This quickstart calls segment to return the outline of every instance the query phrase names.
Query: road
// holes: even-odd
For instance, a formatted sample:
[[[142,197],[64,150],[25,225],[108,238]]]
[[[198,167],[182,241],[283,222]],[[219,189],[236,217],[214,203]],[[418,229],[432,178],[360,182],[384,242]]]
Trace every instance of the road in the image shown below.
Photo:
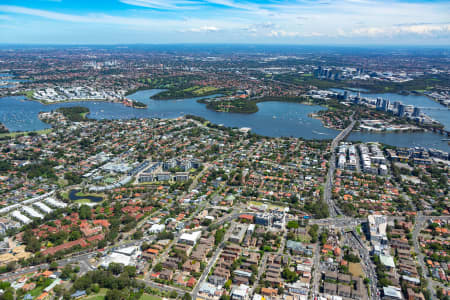
[[[339,208],[333,200],[332,197],[333,178],[336,167],[336,158],[335,149],[342,140],[346,138],[353,128],[356,122],[353,118],[354,117],[354,113],[350,116],[351,124],[337,135],[332,141],[331,146],[332,155],[329,162],[329,167],[326,179],[324,191],[323,198],[329,206],[329,213],[330,217],[335,217],[342,214]]]
[[[222,250],[225,246],[225,244],[234,228],[234,224],[232,224],[227,230],[224,236],[223,240],[219,245],[215,251],[209,263],[205,269],[204,270],[195,287],[192,292],[192,299],[196,299],[197,297],[198,292],[201,285],[206,279],[212,268],[216,262]]]
[[[436,290],[434,282],[429,276],[428,268],[425,264],[424,260],[424,256],[421,251],[418,239],[420,233],[423,228],[427,218],[426,216],[423,216],[421,211],[419,211],[416,217],[416,221],[414,226],[413,235],[414,250],[417,256],[417,260],[422,268],[422,276],[426,279],[427,283],[427,288],[432,296],[432,299],[436,299]]]
[[[313,300],[315,296],[319,294],[319,289],[321,276],[320,263],[320,244],[317,242],[315,246],[314,255],[313,267],[314,269],[314,275],[312,285],[312,298]]]
[[[381,298],[378,294],[377,281],[377,277],[374,264],[373,263],[369,252],[365,246],[363,242],[356,231],[352,230],[351,232],[347,232],[345,236],[347,240],[350,247],[354,249],[358,249],[358,252],[361,259],[361,265],[365,274],[370,280],[370,286],[369,286],[371,294],[371,299],[375,300],[379,300]]]
[[[262,275],[265,272],[267,264],[267,259],[269,254],[270,254],[269,252],[265,252],[261,260],[261,264],[258,269],[258,273],[255,281],[249,292],[249,295],[253,295],[254,290],[258,285]]]
[[[76,263],[80,263],[80,268],[81,272],[91,270],[90,265],[88,262],[90,258],[96,257],[97,251],[86,253],[63,259],[56,261],[59,266],[64,266],[68,264]],[[10,279],[23,276],[25,274],[35,272],[41,269],[42,270],[49,268],[50,264],[45,263],[45,264],[36,265],[36,266],[25,267],[12,272],[6,273],[0,275],[0,280]],[[88,268],[85,271],[84,268]],[[86,267],[86,263],[87,265],[89,267]]]

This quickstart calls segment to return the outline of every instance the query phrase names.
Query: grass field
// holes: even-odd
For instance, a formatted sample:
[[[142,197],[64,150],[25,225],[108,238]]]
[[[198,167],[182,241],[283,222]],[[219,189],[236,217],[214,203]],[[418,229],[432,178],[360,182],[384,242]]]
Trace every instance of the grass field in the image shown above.
[[[257,206],[262,206],[260,205],[266,204],[269,208],[273,209],[275,208],[280,209],[284,208],[283,207],[275,205],[269,203],[265,203],[256,201],[250,201],[250,204]]]
[[[80,199],[78,200],[73,201],[76,203],[83,204],[88,204],[93,202],[89,199]]]
[[[311,239],[312,238],[308,235],[310,234],[299,234],[299,238],[300,242],[305,243],[310,243]]]
[[[363,276],[364,274],[364,273],[360,264],[361,263],[349,263],[349,272],[354,276],[355,276],[359,277],[360,275]]]
[[[203,87],[195,90],[192,92],[197,95],[202,95],[213,92],[214,91],[218,90],[218,88],[210,86],[205,86],[207,87]]]
[[[23,132],[13,132],[0,134],[0,137],[15,137],[19,135],[24,135],[24,136],[28,135],[32,132],[36,133],[37,134],[47,134],[51,132],[53,130],[50,128],[48,129],[41,130],[37,131]]]
[[[162,298],[157,296],[144,293],[140,298],[139,300],[161,300]]]
[[[187,88],[182,91],[188,92],[192,92],[200,87],[198,86],[194,86]]]
[[[88,300],[103,300],[105,299],[105,295],[103,294],[104,295],[100,294],[94,294],[96,295],[91,295],[83,299]]]
[[[34,91],[32,90],[30,91],[25,92],[25,96],[29,99],[33,99],[33,97]]]
[[[104,300],[107,290],[108,289],[102,288],[99,293],[90,295],[82,299],[87,300]]]

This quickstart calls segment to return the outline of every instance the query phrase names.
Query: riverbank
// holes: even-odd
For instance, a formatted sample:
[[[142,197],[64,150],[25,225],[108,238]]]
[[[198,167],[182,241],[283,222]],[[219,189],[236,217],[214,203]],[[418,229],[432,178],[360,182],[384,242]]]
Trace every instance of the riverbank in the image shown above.
[[[26,97],[26,100],[31,101],[35,101],[40,103],[44,105],[50,105],[67,103],[86,102],[98,102],[117,103],[121,103],[126,106],[128,106],[139,109],[144,109],[148,106],[144,103],[139,101],[131,100],[126,98],[123,100],[118,100],[96,99],[81,99],[83,98],[77,99],[71,99],[59,101],[49,101],[41,99],[38,99],[33,96],[34,92],[35,91],[27,91],[27,92],[19,94],[17,95],[22,95]]]

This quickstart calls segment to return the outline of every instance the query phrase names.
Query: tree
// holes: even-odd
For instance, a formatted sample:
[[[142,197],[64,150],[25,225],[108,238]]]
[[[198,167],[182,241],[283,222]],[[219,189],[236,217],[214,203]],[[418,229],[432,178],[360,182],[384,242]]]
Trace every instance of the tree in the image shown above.
[[[65,290],[63,286],[64,285],[58,284],[60,285],[56,285],[53,290],[55,292],[56,296],[60,297],[61,296],[64,294]]]
[[[115,289],[111,289],[107,291],[105,298],[107,300],[121,300],[121,294],[119,290]]]
[[[12,289],[8,289],[6,292],[5,291],[1,297],[2,300],[14,300],[14,295],[12,291],[10,290]]]
[[[132,236],[133,239],[138,240],[142,239],[143,237],[143,232],[140,230],[138,230],[134,232]]]
[[[192,300],[192,298],[190,294],[189,293],[185,293],[183,296],[183,300]]]
[[[95,284],[92,284],[90,288],[91,288],[91,289],[94,293],[98,293],[100,291],[100,287],[98,283],[93,283]]]
[[[69,278],[71,273],[72,273],[72,268],[70,264],[69,264],[65,266],[64,266],[61,272],[61,276],[60,274],[61,279],[65,280]]]
[[[215,244],[216,246],[220,244],[222,242],[225,235],[225,229],[223,228],[219,229],[215,232]]]
[[[175,291],[171,291],[169,295],[169,297],[174,299],[178,297],[178,293]]]
[[[130,277],[136,277],[136,267],[134,266],[125,266],[123,271]]]
[[[122,273],[123,269],[123,265],[118,263],[110,263],[108,267],[108,270],[112,272],[115,275],[120,275],[118,274]]]
[[[155,266],[153,270],[156,272],[161,272],[163,268],[161,263],[159,263],[156,265]]]
[[[294,220],[290,220],[292,221],[288,221],[287,226],[288,229],[297,229],[299,226],[298,222]]]
[[[58,267],[59,266],[57,262],[55,261],[54,261],[50,264],[49,269],[52,270],[56,270]]]
[[[285,268],[282,273],[282,277],[289,283],[293,283],[293,282],[297,281],[298,277],[298,274],[295,272],[288,269],[290,268]]]
[[[230,289],[232,283],[231,279],[229,279],[225,282],[224,287],[227,291],[228,290]]]
[[[91,208],[87,205],[82,205],[80,208],[80,210],[79,215],[80,219],[90,219],[92,215],[92,213]]]

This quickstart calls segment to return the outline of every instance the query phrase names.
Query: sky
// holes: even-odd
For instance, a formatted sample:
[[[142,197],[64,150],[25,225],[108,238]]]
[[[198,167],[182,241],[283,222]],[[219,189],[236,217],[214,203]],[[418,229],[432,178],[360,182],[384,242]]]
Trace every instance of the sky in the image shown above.
[[[450,45],[450,1],[415,0],[409,1],[395,0],[193,0],[0,0],[0,43],[17,44],[167,44],[182,43],[287,44],[324,45]]]

